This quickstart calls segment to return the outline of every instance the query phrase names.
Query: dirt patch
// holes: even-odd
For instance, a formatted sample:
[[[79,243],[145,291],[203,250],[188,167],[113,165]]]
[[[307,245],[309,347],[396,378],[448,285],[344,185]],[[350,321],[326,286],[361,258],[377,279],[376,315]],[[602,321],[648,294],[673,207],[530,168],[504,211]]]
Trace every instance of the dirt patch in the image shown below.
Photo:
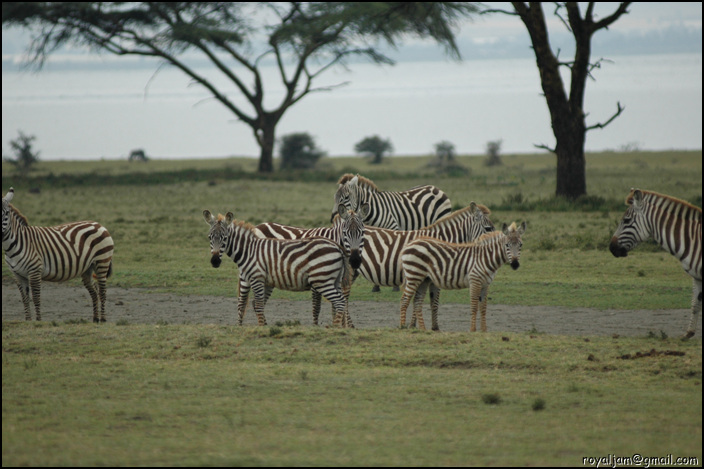
[[[489,303],[487,315],[488,331],[525,332],[533,331],[554,334],[588,336],[620,335],[625,336],[646,336],[650,331],[660,338],[663,333],[670,337],[678,337],[683,334],[690,320],[690,311],[685,309],[669,310],[601,310],[597,309],[543,306],[509,306]],[[166,321],[170,324],[187,323],[237,325],[237,299],[233,297],[203,296],[182,296],[165,293],[152,293],[136,288],[127,289],[108,286],[107,318],[110,323],[125,320],[131,323],[154,323]],[[43,321],[92,320],[91,299],[84,288],[68,285],[44,283],[42,287],[42,317]],[[350,313],[356,327],[362,329],[399,327],[399,306],[393,302],[356,301],[350,302]],[[298,321],[305,326],[312,325],[310,295],[301,293],[301,301],[270,300],[264,309],[268,324],[273,325],[277,322]],[[469,305],[441,304],[438,321],[441,331],[469,331],[470,323]],[[2,287],[2,321],[25,319],[20,294],[13,282],[4,280]],[[331,325],[330,304],[324,301],[321,313],[321,326]],[[256,325],[256,319],[250,304],[244,321],[245,325]],[[424,308],[424,317],[427,328],[431,325],[430,309],[427,303]],[[701,339],[702,333],[700,318],[695,336]]]

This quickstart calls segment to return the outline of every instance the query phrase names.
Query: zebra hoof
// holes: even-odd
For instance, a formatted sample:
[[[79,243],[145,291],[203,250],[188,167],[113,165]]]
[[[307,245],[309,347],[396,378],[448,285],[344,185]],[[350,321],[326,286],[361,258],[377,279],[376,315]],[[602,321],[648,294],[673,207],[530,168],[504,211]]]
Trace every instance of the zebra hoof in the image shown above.
[[[373,290],[372,288],[372,292],[380,292],[380,288],[379,285],[374,285]]]
[[[680,338],[684,341],[689,339],[695,335],[695,331],[688,331]]]
[[[99,319],[96,317],[93,318],[93,323],[97,323],[95,324],[99,323]]]

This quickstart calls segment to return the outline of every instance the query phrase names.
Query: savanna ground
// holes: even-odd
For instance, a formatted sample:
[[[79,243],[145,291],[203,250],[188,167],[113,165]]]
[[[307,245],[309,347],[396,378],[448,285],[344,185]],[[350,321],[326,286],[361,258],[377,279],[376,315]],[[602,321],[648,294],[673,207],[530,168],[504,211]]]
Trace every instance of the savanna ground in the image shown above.
[[[25,322],[19,293],[3,263],[3,465],[326,465],[594,465],[584,457],[694,457],[701,466],[701,317],[693,340],[678,340],[688,323],[691,281],[673,257],[648,242],[623,259],[613,259],[607,247],[631,186],[673,195],[701,206],[701,151],[587,155],[587,182],[590,196],[573,204],[554,199],[554,158],[546,155],[505,156],[503,167],[486,168],[481,157],[459,158],[470,170],[468,177],[439,176],[426,166],[427,158],[392,158],[379,168],[356,158],[330,159],[317,171],[260,177],[253,171],[256,161],[242,159],[128,162],[43,162],[29,179],[18,177],[3,163],[3,194],[14,185],[15,204],[34,225],[51,225],[79,219],[95,219],[108,227],[116,243],[114,276],[108,282],[108,324],[90,324],[90,301],[79,281],[42,286],[43,322]],[[344,172],[357,172],[374,180],[381,189],[398,190],[431,182],[447,192],[456,210],[474,201],[491,207],[493,222],[528,221],[520,269],[501,268],[490,290],[487,334],[470,334],[467,291],[442,291],[438,333],[398,328],[399,293],[387,288],[376,294],[364,279],[354,283],[350,307],[356,330],[330,329],[329,303],[323,304],[322,327],[311,327],[310,293],[275,292],[265,311],[269,326],[257,328],[251,305],[243,327],[236,326],[236,266],[226,261],[218,270],[210,267],[204,208],[256,223],[272,221],[300,226],[327,225],[337,178]]]

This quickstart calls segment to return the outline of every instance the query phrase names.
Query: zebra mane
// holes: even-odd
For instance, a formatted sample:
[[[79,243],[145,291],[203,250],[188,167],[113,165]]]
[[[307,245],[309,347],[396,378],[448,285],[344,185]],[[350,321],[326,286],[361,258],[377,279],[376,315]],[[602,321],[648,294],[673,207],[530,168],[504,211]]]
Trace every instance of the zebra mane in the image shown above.
[[[379,192],[379,190],[375,184],[370,180],[364,177],[357,174],[358,180],[358,185],[363,186],[375,192]],[[344,184],[350,181],[356,175],[349,173],[345,173],[347,174],[342,175],[338,181],[338,184]]]
[[[458,219],[463,218],[467,215],[472,215],[471,206],[467,206],[444,216],[432,224],[428,226],[420,229],[427,230],[452,223]],[[480,204],[476,204],[476,207],[480,209],[484,214],[488,215],[492,214],[491,213],[490,209],[484,205]]]
[[[498,230],[497,231],[485,233],[480,236],[474,241],[468,244],[476,246],[485,246],[493,243],[497,238],[506,236],[502,231]],[[511,226],[514,231],[516,228],[515,221]]]
[[[15,207],[11,204],[8,204],[11,211],[19,220],[20,225],[25,226],[29,226],[29,224],[27,218]]]
[[[254,234],[256,229],[255,226],[248,222],[241,220],[233,219],[232,225],[237,229],[238,228],[251,232]],[[226,216],[218,213],[217,221],[219,222],[225,220]]]
[[[691,210],[693,214],[693,218],[702,221],[702,209],[684,200],[680,199],[667,195],[662,194],[652,191],[644,190],[640,190],[643,195],[662,199],[665,201],[681,205]],[[633,201],[634,193],[635,189],[632,189],[626,199],[626,204],[631,205]]]

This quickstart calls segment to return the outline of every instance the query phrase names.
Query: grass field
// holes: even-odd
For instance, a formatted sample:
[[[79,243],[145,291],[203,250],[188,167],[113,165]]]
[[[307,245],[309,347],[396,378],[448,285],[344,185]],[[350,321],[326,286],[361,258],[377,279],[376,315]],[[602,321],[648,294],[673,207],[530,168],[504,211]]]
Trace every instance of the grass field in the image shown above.
[[[208,325],[101,325],[46,322],[3,321],[3,465],[549,465],[582,465],[584,457],[630,456],[702,458],[701,336],[687,342],[661,337],[567,337],[538,334],[420,332],[396,329],[352,331],[285,325],[237,328]],[[649,242],[624,259],[614,259],[606,248],[631,187],[653,190],[702,204],[702,151],[587,155],[587,199],[573,203],[554,200],[554,156],[505,155],[503,167],[486,168],[481,157],[459,158],[471,171],[468,177],[437,176],[425,167],[428,159],[395,157],[379,167],[357,158],[329,158],[317,172],[260,177],[254,173],[254,159],[130,162],[43,162],[29,179],[18,177],[3,163],[3,196],[12,185],[16,193],[14,203],[34,225],[48,225],[93,218],[108,227],[116,242],[114,285],[183,294],[233,296],[234,268],[211,269],[203,211],[228,212],[253,223],[272,221],[301,226],[327,225],[337,178],[344,172],[357,172],[370,178],[382,189],[397,190],[431,182],[446,191],[457,209],[475,201],[491,207],[493,222],[528,221],[520,270],[501,269],[491,287],[491,302],[503,304],[583,306],[607,309],[688,309],[692,283],[674,258]],[[352,299],[398,302],[398,292],[373,293],[362,280],[353,287]],[[467,303],[467,292],[443,292],[443,303]],[[308,293],[275,292],[273,296],[309,300]],[[10,274],[3,262],[3,278]]]

